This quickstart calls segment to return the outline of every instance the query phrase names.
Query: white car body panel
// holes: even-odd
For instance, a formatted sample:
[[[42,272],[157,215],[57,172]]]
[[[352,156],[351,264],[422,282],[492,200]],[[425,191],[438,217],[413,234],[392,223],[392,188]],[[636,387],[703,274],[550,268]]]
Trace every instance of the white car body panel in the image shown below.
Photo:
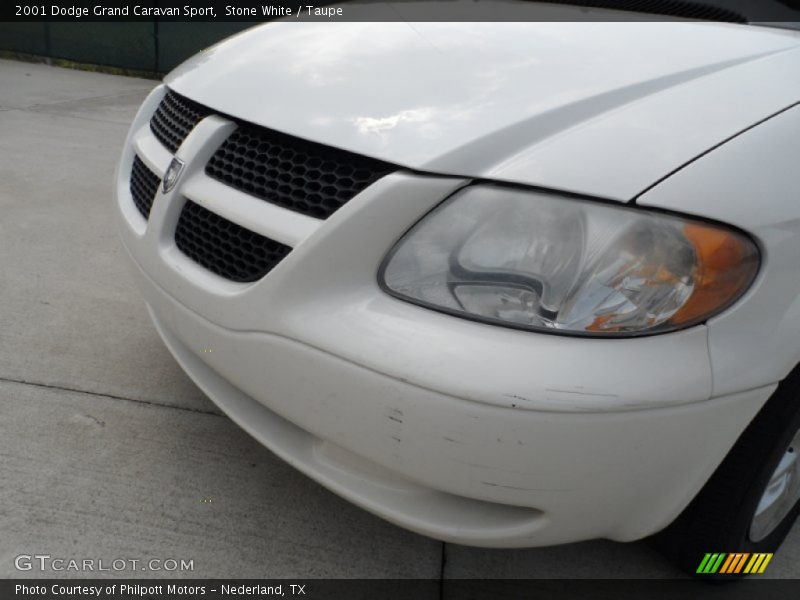
[[[400,525],[448,541],[487,546],[535,546],[599,537],[630,541],[651,534],[671,522],[698,492],[798,357],[798,227],[797,182],[799,109],[785,109],[800,100],[800,51],[797,34],[759,28],[693,23],[563,25],[559,24],[285,24],[257,28],[198,56],[166,78],[176,91],[221,113],[202,119],[174,154],[186,164],[174,190],[158,191],[147,222],[133,204],[128,182],[135,153],[162,179],[173,156],[151,133],[148,121],[167,90],[159,85],[145,101],[131,128],[115,179],[120,235],[158,331],[187,374],[235,421],[288,462],[349,500]],[[752,234],[765,258],[756,285],[735,306],[707,323],[664,335],[626,339],[588,339],[535,333],[476,323],[397,300],[382,291],[376,276],[388,249],[419,219],[471,179],[486,177],[623,201],[640,196],[637,203],[731,223]],[[203,165],[237,125],[228,116],[408,167],[378,180],[325,220],[308,217],[248,195],[206,176]],[[234,283],[205,270],[176,248],[173,232],[186,199],[294,249],[266,277],[253,283]],[[630,53],[631,43],[643,49],[640,57]]]
[[[703,23],[394,23],[330,23],[301,25],[277,22],[246,31],[186,62],[167,77],[166,83],[175,90],[217,110],[303,138],[339,147],[417,170],[508,181],[626,201],[691,158],[800,98],[800,34],[783,30]]]
[[[709,321],[709,342],[713,368],[714,394],[723,394],[755,387],[782,379],[800,360],[800,278],[797,273],[800,259],[800,109],[798,105],[756,127],[694,162],[641,197],[636,203],[703,216],[727,222],[750,232],[762,246],[762,267],[758,280],[745,297],[729,310]]]
[[[167,347],[190,376],[233,420],[289,463],[351,501],[399,525],[450,542],[490,547],[522,547],[547,545],[600,537],[623,541],[638,539],[667,525],[703,485],[728,450],[731,442],[775,388],[771,386],[708,401],[661,409],[620,412],[567,413],[524,411],[467,401],[388,376],[283,336],[226,330],[208,322],[169,298],[138,267],[135,274]],[[211,353],[198,353],[195,348],[213,347]]]

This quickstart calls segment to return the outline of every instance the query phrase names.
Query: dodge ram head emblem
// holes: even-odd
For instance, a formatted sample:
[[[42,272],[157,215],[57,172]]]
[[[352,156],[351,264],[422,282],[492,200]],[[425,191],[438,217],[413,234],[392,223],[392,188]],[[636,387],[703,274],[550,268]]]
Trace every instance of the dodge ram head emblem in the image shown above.
[[[173,158],[164,176],[162,187],[163,193],[168,193],[173,189],[177,182],[184,166],[184,162],[177,158]]]

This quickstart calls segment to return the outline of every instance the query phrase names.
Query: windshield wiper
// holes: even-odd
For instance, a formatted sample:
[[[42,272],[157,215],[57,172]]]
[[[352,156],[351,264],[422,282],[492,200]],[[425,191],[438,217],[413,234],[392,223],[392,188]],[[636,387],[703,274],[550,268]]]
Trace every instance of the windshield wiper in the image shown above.
[[[691,0],[537,0],[546,3],[580,6],[588,8],[595,8],[626,11],[660,15],[682,18],[737,23],[748,23],[748,18],[744,15],[727,7]]]

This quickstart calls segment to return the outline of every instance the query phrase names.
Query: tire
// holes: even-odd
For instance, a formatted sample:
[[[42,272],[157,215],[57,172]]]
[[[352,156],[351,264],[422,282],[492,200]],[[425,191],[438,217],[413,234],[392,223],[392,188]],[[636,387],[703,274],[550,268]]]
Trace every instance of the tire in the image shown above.
[[[774,553],[786,536],[800,512],[800,501],[796,501],[785,517],[762,538],[754,541],[751,536],[751,528],[757,507],[775,470],[787,454],[787,450],[800,428],[800,365],[778,387],[772,396],[746,429],[707,483],[691,503],[674,522],[651,539],[654,546],[665,554],[685,572],[695,575],[706,553]],[[699,577],[713,579],[742,577],[742,575],[712,575],[704,574]],[[800,453],[800,448],[793,448],[794,452]]]

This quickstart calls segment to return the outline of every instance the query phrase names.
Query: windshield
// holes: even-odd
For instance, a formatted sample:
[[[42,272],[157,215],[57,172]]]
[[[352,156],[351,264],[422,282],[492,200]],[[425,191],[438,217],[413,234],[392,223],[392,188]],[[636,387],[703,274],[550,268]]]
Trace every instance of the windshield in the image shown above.
[[[749,24],[766,25],[800,30],[800,0],[585,0],[539,0],[547,3],[582,6],[582,7],[635,12],[684,19],[696,19]]]

